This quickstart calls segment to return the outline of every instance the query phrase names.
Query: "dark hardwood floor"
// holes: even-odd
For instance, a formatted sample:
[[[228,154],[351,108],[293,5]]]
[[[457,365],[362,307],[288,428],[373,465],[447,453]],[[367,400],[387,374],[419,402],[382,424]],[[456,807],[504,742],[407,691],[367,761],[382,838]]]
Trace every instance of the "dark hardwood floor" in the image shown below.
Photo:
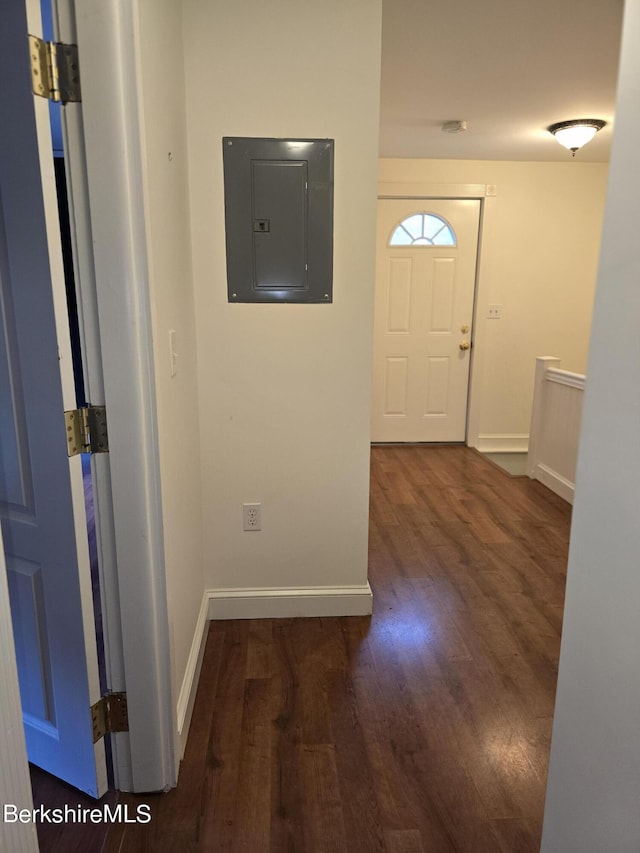
[[[65,806],[75,809],[92,809],[98,806],[102,808],[107,804],[113,812],[120,794],[112,789],[99,800],[94,799],[52,776],[34,765],[30,765],[30,770],[34,807],[41,807],[50,810],[50,823],[46,820],[37,822],[37,830],[40,853],[98,853],[102,850],[108,833],[108,825],[103,823],[80,822],[54,823],[54,810],[64,811]]]
[[[372,452],[370,575],[374,598],[374,617],[212,622],[190,735],[177,789],[167,794],[144,797],[121,795],[122,802],[151,804],[153,819],[149,825],[118,825],[111,829],[106,846],[108,853],[227,851],[318,853],[441,853],[533,853],[539,846],[559,648],[571,508],[537,482],[508,476],[467,447],[373,447]]]

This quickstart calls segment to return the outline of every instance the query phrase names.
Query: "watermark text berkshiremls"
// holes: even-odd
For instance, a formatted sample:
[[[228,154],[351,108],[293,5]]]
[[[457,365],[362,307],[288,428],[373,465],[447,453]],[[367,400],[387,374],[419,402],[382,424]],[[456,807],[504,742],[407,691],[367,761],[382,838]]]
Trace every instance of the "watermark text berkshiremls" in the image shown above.
[[[120,803],[112,805],[106,803],[99,806],[90,807],[66,805],[54,808],[41,805],[33,809],[20,808],[14,804],[3,804],[3,822],[7,824],[15,823],[66,824],[73,823],[82,824],[91,823],[95,824],[108,823],[147,824],[152,820],[151,806],[147,804],[140,804],[133,808],[126,804]]]

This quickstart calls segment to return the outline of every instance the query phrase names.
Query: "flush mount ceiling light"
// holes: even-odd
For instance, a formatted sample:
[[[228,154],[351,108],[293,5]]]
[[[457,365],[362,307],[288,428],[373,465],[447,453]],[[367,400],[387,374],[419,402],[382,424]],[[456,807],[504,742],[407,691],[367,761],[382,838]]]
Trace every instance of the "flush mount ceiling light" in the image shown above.
[[[574,157],[576,151],[590,141],[595,135],[600,130],[605,126],[606,122],[598,119],[577,119],[575,120],[558,122],[549,126],[547,129],[557,140],[562,145],[571,151]]]

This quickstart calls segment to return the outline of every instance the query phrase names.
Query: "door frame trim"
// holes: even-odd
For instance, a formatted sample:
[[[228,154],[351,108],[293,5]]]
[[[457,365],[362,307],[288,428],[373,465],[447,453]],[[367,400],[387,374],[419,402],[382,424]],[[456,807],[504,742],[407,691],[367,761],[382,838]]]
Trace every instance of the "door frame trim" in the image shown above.
[[[68,37],[79,45],[83,94],[81,125],[69,155],[83,203],[77,212],[91,222],[75,232],[92,272],[79,278],[80,302],[90,308],[80,317],[81,333],[94,358],[93,369],[101,380],[108,413],[110,454],[97,480],[102,500],[95,505],[111,551],[110,606],[107,618],[107,660],[109,681],[127,692],[129,733],[112,736],[115,784],[120,790],[139,792],[167,790],[177,783],[175,718],[170,666],[170,644],[164,558],[161,492],[145,212],[142,179],[141,109],[138,96],[137,4],[106,4],[98,0],[53,0],[58,19],[72,30]],[[102,460],[93,459],[99,474]]]
[[[78,326],[81,340],[82,366],[86,399],[94,405],[105,405],[105,395],[93,250],[93,243],[85,153],[82,103],[69,103],[61,112],[70,229],[76,289]],[[116,549],[109,454],[98,454],[91,457],[91,475],[100,585],[102,633],[106,676],[106,690],[110,692],[126,692],[118,586]],[[74,44],[77,39],[73,7],[67,0],[51,0],[56,40]],[[118,733],[111,736],[111,764],[116,784],[130,777],[129,739],[127,734]]]
[[[481,308],[488,303],[490,275],[490,260],[494,256],[493,245],[496,192],[496,186],[484,184],[429,183],[421,182],[389,182],[379,181],[378,186],[378,200],[395,199],[477,199],[481,201],[476,267],[473,318],[473,332],[467,408],[466,435],[466,445],[477,449],[479,443],[481,406],[479,378],[484,370],[483,358],[485,349],[486,324],[481,322],[482,317]]]

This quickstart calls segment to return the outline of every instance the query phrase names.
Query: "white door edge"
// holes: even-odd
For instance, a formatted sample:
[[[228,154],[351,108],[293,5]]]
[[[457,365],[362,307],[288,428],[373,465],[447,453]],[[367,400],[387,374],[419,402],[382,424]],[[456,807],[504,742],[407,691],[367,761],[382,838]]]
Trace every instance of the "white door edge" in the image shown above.
[[[397,182],[379,181],[378,186],[378,199],[440,199],[475,198],[481,201],[473,324],[474,333],[473,346],[469,379],[469,393],[467,411],[466,445],[476,448],[479,442],[481,405],[479,378],[482,374],[484,367],[485,325],[482,321],[482,308],[488,301],[490,278],[490,265],[494,250],[494,233],[495,205],[498,188],[487,184],[427,183],[415,181]]]
[[[82,103],[72,103],[61,109],[71,235],[76,287],[78,321],[81,343],[83,372],[86,398],[93,405],[104,405],[105,399],[102,357],[93,253],[93,246],[84,138]],[[126,691],[116,555],[115,528],[112,500],[110,463],[108,455],[98,454],[91,458],[91,473],[100,582],[102,628],[107,690],[111,692]],[[128,734],[114,734],[111,753],[116,787],[131,785],[131,776]],[[57,40],[67,43],[77,43],[75,17],[70,0],[53,0],[54,26]]]
[[[130,732],[114,737],[114,770],[116,785],[121,791],[161,791],[176,785],[175,732],[170,673],[169,636],[164,567],[161,496],[145,230],[141,169],[140,121],[136,82],[135,4],[116,5],[94,0],[53,0],[59,25],[73,30],[80,56],[83,126],[74,125],[71,111],[65,127],[69,139],[72,177],[87,183],[76,187],[79,203],[87,202],[91,228],[76,228],[76,240],[81,243],[80,255],[96,272],[80,278],[81,334],[93,359],[89,374],[89,390],[99,392],[103,381],[111,451],[108,465],[97,457],[93,461],[97,476],[96,518],[105,548],[114,548],[118,572],[108,592],[107,650],[108,676],[114,686],[126,687]]]

